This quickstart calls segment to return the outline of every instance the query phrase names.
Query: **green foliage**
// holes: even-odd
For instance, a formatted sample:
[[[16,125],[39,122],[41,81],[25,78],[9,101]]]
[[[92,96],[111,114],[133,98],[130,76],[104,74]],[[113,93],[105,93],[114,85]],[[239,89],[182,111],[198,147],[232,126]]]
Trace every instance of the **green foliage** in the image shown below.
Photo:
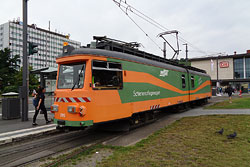
[[[13,86],[8,86],[4,87],[3,92],[3,93],[12,92],[17,92],[18,89],[16,85],[11,85]]]
[[[37,89],[37,88],[39,84],[37,76],[34,74],[29,73],[29,90]],[[19,70],[15,77],[16,81],[17,90],[22,84],[22,79],[23,81],[22,77],[22,73],[23,69],[22,67],[20,71]],[[30,65],[29,67],[29,71],[32,71],[33,69]]]
[[[19,55],[15,55],[14,57],[11,57],[10,53],[11,53],[10,49],[6,48],[4,50],[0,50],[0,93],[13,92],[18,92],[19,86],[22,86],[22,79],[23,81],[22,74],[22,67],[20,71],[18,71],[19,67],[18,62],[20,62],[20,58]],[[30,74],[29,77],[29,89],[32,90],[38,86],[38,79],[35,74]],[[32,69],[31,65],[29,68],[29,71],[33,70]]]
[[[11,53],[10,49],[6,48],[4,50],[0,50],[0,92],[3,92],[5,88],[6,89],[13,89],[13,87],[12,87],[15,83],[16,82],[15,77],[18,71],[17,70],[19,66],[18,67],[18,62],[20,62],[19,55],[16,55],[12,57],[10,54]],[[11,88],[6,88],[6,87],[10,87]]]
[[[182,64],[187,66],[191,66],[191,62],[190,61],[186,62],[186,59],[182,58],[177,62],[180,64]]]

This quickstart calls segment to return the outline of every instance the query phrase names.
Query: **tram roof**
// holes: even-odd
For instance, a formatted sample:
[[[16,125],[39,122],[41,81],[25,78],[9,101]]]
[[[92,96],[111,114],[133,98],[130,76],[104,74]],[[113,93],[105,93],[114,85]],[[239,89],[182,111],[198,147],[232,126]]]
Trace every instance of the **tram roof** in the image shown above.
[[[102,49],[86,48],[80,48],[78,49],[74,49],[69,52],[70,53],[60,55],[58,58],[63,57],[77,55],[92,55],[106,57],[117,59],[121,59],[122,60],[135,62],[145,64],[159,67],[168,69],[182,72],[186,72],[186,70],[189,70],[190,73],[195,74],[206,76],[209,76],[205,73],[200,72],[202,71],[198,71],[190,69],[185,68],[185,66],[171,64],[167,61],[161,61],[161,59],[155,60],[155,56],[151,59],[137,56],[130,54],[114,51],[106,50]]]

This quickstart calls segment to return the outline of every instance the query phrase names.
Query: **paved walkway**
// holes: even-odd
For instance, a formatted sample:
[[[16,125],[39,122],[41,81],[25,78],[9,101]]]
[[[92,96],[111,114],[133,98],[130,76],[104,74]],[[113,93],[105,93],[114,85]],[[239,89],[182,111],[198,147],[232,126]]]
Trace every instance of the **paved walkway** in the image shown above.
[[[42,133],[57,129],[56,128],[56,125],[52,123],[48,124],[47,125],[43,114],[39,114],[37,118],[37,120],[38,126],[32,126],[32,124],[33,120],[32,120],[34,113],[32,110],[30,113],[29,111],[29,120],[24,122],[21,121],[21,119],[3,120],[1,117],[0,122],[0,145],[12,142],[15,139],[25,137],[31,135],[39,134]],[[48,111],[48,117],[49,119],[53,118],[53,114]]]
[[[21,119],[3,120],[0,116],[0,134],[3,133],[13,131],[24,129],[31,128],[35,127],[33,126],[32,126],[34,111],[30,111],[29,114],[29,120],[27,121],[22,122],[22,120]],[[46,120],[45,122],[44,115],[42,114],[38,114],[37,120],[38,126],[42,126],[46,125]],[[48,111],[48,117],[49,119],[53,118],[53,114]]]

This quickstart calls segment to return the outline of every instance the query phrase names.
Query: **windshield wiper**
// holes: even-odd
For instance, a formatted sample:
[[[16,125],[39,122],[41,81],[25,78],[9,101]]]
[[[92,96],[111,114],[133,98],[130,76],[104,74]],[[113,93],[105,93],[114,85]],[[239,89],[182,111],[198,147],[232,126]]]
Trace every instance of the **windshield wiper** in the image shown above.
[[[84,63],[79,74],[77,80],[74,84],[71,90],[71,91],[74,90],[75,87],[77,83],[79,84],[81,74],[84,68],[85,64]],[[79,86],[78,87],[79,89]]]

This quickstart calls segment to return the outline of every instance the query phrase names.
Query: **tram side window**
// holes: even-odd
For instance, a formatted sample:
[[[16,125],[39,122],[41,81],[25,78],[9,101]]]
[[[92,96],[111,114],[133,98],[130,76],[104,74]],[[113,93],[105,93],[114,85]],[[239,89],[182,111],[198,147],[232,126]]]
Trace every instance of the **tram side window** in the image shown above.
[[[194,88],[194,76],[191,76],[191,87]]]
[[[92,81],[93,89],[99,89],[97,90],[104,89],[122,89],[123,85],[122,78],[122,67],[120,63],[113,62],[97,61],[93,61],[92,68]]]
[[[186,88],[185,77],[185,75],[182,75],[181,79],[182,77],[182,88]]]

